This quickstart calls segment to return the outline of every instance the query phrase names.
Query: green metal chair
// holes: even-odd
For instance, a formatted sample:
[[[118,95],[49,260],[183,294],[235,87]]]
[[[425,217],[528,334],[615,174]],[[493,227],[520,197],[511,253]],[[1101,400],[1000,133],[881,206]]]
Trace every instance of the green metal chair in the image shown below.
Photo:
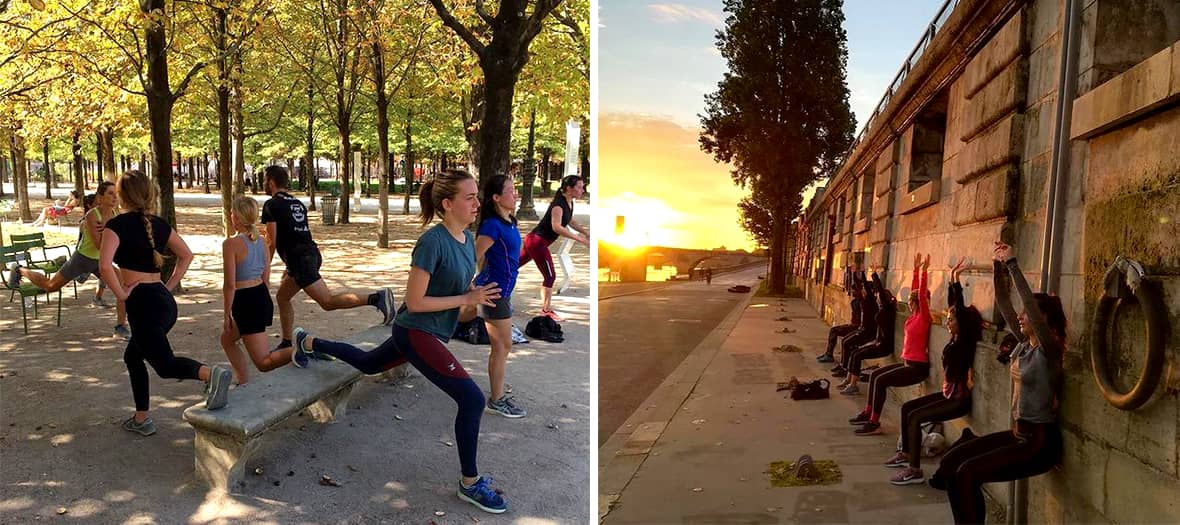
[[[40,250],[43,260],[27,263],[27,267],[39,270],[45,273],[47,277],[60,270],[72,253],[70,247],[65,245],[48,246],[43,232],[38,232],[26,234],[11,234],[11,244],[15,247],[24,247],[27,253],[32,253],[33,250]],[[60,256],[55,259],[49,259],[48,250],[65,249],[67,255],[64,258]],[[73,281],[74,298],[77,299],[77,282]]]
[[[21,306],[24,333],[28,334],[28,327],[26,298],[33,298],[32,305],[34,317],[38,317],[38,296],[46,295],[46,306],[50,304],[50,293],[30,283],[21,285],[14,288],[8,286],[7,272],[5,271],[2,279],[4,288],[11,290],[10,303],[19,293]],[[29,252],[22,246],[12,245],[14,246],[0,246],[0,266],[6,269],[10,263],[22,259],[26,263],[30,263]],[[62,298],[60,290],[57,290],[57,326],[61,327]]]

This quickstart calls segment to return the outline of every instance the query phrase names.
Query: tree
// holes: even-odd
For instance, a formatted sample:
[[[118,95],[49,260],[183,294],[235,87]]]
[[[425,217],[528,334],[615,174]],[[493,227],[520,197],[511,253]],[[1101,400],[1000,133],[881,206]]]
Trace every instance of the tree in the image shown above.
[[[486,11],[481,0],[475,0],[475,11],[483,25],[476,30],[481,34],[491,34],[490,40],[485,43],[464,23],[456,19],[441,0],[430,0],[445,25],[455,31],[477,56],[484,79],[482,89],[475,94],[471,106],[475,114],[479,115],[478,145],[474,152],[477,158],[471,159],[476,166],[481,186],[484,174],[508,173],[510,161],[509,149],[513,116],[512,108],[516,84],[521,71],[529,60],[529,45],[542,30],[545,19],[563,0],[502,0],[498,11],[494,17]],[[532,14],[526,13],[531,3]]]
[[[753,190],[751,198],[770,213],[743,216],[763,222],[769,215],[771,264],[769,280],[772,292],[781,293],[785,290],[786,258],[785,253],[788,224],[801,206],[801,191],[810,183],[835,171],[851,143],[854,124],[848,104],[849,93],[845,79],[847,53],[841,0],[725,0],[726,28],[717,34],[717,46],[729,67],[715,92],[706,95],[706,112],[701,118],[700,147],[719,161],[732,164],[731,177],[736,184]]]

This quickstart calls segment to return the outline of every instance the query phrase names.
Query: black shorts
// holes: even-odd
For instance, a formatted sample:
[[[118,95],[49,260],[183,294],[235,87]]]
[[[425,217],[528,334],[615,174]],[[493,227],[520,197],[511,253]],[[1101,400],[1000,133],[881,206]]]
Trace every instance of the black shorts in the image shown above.
[[[510,319],[512,316],[511,296],[503,296],[499,299],[494,300],[495,306],[491,307],[480,305],[483,319],[494,320]]]
[[[297,250],[288,255],[285,261],[287,268],[287,274],[296,282],[300,289],[304,289],[322,279],[319,272],[322,262],[321,256],[317,248],[312,247],[305,249]]]
[[[265,283],[253,287],[236,290],[234,296],[231,308],[232,317],[238,329],[239,334],[243,336],[265,332],[267,327],[272,325],[273,317],[273,303],[267,287]]]

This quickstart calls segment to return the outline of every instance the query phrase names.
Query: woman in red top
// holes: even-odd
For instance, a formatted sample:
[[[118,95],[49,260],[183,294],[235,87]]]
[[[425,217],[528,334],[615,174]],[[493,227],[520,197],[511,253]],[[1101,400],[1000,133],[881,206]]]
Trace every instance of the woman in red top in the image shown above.
[[[862,426],[854,431],[858,435],[877,435],[882,433],[879,422],[880,414],[884,405],[888,388],[910,386],[923,382],[929,376],[928,342],[932,319],[929,308],[930,293],[927,286],[928,278],[927,270],[930,258],[928,253],[923,261],[921,254],[915,254],[913,276],[908,304],[911,314],[906,320],[904,328],[903,350],[901,356],[902,362],[885,366],[871,373],[868,401],[863,411],[850,420],[850,424]]]

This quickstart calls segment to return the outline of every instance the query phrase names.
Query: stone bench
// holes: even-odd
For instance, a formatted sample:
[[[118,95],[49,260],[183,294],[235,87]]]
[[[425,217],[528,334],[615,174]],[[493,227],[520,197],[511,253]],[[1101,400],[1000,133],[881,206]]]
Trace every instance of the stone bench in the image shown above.
[[[205,410],[203,402],[185,409],[183,417],[195,430],[194,447],[196,472],[212,489],[236,493],[244,484],[246,463],[266,432],[290,417],[305,410],[318,422],[331,423],[344,415],[351,392],[362,376],[359,371],[340,361],[331,362],[314,360],[308,368],[300,369],[289,365],[264,373],[252,370],[247,387],[231,389],[227,406],[217,411]],[[368,351],[389,337],[391,328],[387,326],[375,326],[355,335],[346,341]]]

